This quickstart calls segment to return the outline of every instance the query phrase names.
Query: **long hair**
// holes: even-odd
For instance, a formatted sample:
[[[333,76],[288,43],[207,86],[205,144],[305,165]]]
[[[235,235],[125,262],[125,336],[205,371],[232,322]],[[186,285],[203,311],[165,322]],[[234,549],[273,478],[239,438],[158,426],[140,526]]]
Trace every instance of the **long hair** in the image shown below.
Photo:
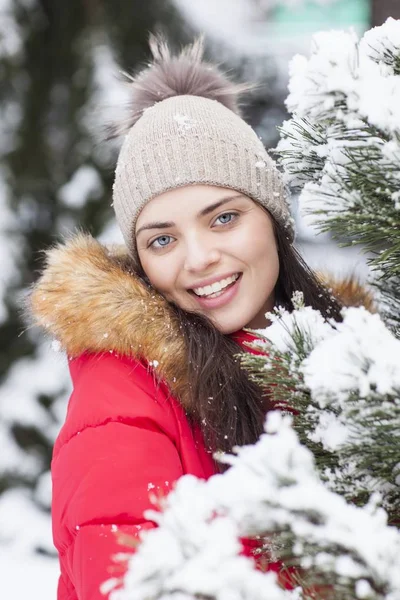
[[[191,414],[201,428],[206,446],[211,451],[230,452],[233,447],[254,443],[262,432],[266,413],[273,408],[267,396],[259,386],[250,379],[247,373],[241,366],[238,356],[243,350],[231,337],[221,333],[205,315],[185,311],[173,304],[173,309],[177,314],[186,343],[189,375]],[[275,291],[276,303],[292,311],[291,297],[295,291],[302,291],[305,303],[320,311],[323,316],[339,321],[341,306],[338,300],[334,298],[318,279],[285,236],[280,227],[274,225],[280,264],[280,270]]]

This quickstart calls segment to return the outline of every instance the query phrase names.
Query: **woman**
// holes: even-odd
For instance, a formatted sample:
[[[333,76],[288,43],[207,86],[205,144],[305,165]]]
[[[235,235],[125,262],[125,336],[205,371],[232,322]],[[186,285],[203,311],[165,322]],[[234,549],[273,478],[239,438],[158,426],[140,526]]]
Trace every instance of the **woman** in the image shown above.
[[[265,315],[276,303],[290,307],[291,293],[301,289],[306,301],[328,317],[339,318],[339,305],[303,263],[292,246],[293,224],[286,204],[281,176],[254,131],[238,115],[237,101],[240,90],[213,66],[202,62],[202,51],[199,42],[173,58],[164,44],[152,38],[153,64],[132,80],[131,118],[117,164],[113,200],[116,217],[126,242],[127,252],[108,251],[88,236],[81,235],[48,253],[47,266],[32,295],[34,318],[61,342],[69,356],[73,388],[66,420],[56,442],[52,461],[54,541],[60,556],[59,600],[91,600],[104,597],[99,588],[105,580],[122,573],[111,557],[125,549],[117,532],[133,536],[154,525],[142,516],[153,498],[167,493],[178,478],[189,473],[205,479],[220,470],[212,455],[215,450],[228,451],[234,446],[254,442],[261,432],[269,401],[240,367],[238,355],[254,337],[242,328],[263,328],[269,324]]]

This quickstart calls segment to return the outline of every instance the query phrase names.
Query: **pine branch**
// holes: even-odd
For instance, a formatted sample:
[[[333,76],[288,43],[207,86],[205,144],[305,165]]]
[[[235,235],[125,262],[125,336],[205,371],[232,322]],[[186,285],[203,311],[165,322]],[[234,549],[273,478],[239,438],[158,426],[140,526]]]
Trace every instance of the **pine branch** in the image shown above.
[[[360,506],[366,505],[373,492],[381,492],[383,503],[394,520],[400,503],[399,469],[400,461],[400,448],[398,432],[400,428],[400,380],[396,356],[400,356],[400,343],[375,315],[368,313],[363,309],[348,309],[344,314],[343,323],[326,323],[318,312],[299,304],[297,300],[296,308],[292,313],[278,308],[270,317],[274,322],[265,332],[265,338],[254,347],[265,349],[265,356],[244,355],[241,360],[253,379],[269,393],[272,405],[282,410],[294,412],[294,426],[301,442],[313,452],[319,474],[331,489],[343,495],[348,500]],[[326,372],[320,373],[323,362],[332,361],[332,373],[326,365]],[[371,344],[379,348],[379,353],[375,352]]]
[[[316,476],[312,455],[299,441],[290,424],[290,419],[275,412],[270,414],[266,423],[266,432],[255,445],[238,448],[237,455],[225,456],[224,461],[232,466],[221,475],[202,482],[191,476],[181,478],[166,500],[162,511],[148,511],[145,515],[159,526],[146,534],[131,561],[124,588],[118,597],[122,600],[157,598],[170,598],[178,592],[188,598],[206,597],[215,600],[239,596],[248,600],[291,600],[318,598],[337,600],[364,598],[371,600],[388,600],[400,592],[400,580],[396,566],[400,545],[400,533],[387,525],[384,512],[372,503],[363,509],[346,503],[344,499],[328,490]],[[238,537],[255,536],[266,540],[257,554],[269,562],[278,558],[285,561],[285,572],[291,581],[300,583],[304,590],[290,592],[281,589],[270,573],[254,569],[250,560],[237,556]]]
[[[369,31],[360,42],[351,34],[340,34],[344,50],[338,54],[334,51],[338,44],[337,33],[318,34],[314,51],[308,61],[294,58],[287,105],[294,116],[283,125],[277,152],[289,184],[301,190],[300,201],[306,213],[311,214],[317,227],[324,232],[330,232],[344,245],[361,244],[367,252],[374,253],[370,263],[372,269],[379,270],[383,280],[400,277],[400,116],[398,100],[400,93],[400,22],[389,19],[383,26]]]

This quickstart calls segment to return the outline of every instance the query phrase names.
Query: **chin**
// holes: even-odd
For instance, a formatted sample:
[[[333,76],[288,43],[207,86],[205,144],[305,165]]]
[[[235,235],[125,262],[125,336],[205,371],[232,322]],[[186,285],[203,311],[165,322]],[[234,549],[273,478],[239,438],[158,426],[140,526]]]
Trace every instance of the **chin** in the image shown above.
[[[217,320],[212,319],[215,326],[222,334],[227,335],[234,333],[242,329],[246,326],[246,322],[241,320],[232,319],[232,320]]]
[[[225,311],[225,314],[213,315],[212,312],[204,312],[192,303],[189,305],[187,301],[183,302],[180,298],[173,301],[185,311],[201,314],[209,318],[209,319],[218,331],[224,335],[229,335],[247,327],[253,328],[248,325],[254,319],[254,315],[251,313],[243,317],[243,309]],[[242,315],[242,317],[238,319],[238,315]]]
[[[269,324],[265,316],[265,313],[273,309],[273,303],[270,308],[264,308],[255,315],[250,313],[239,319],[236,312],[231,317],[228,315],[219,318],[211,319],[218,330],[225,335],[231,334],[245,328],[252,329],[265,329]],[[243,315],[243,311],[237,311],[240,313]]]

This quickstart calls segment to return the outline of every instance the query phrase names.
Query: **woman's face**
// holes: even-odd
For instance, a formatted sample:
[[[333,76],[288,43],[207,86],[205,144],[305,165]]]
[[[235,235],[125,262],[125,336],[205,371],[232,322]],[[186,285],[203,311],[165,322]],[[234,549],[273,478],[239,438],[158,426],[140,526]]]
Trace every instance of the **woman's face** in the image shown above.
[[[274,307],[274,291],[279,271],[279,261],[271,217],[263,208],[248,197],[230,189],[206,185],[194,185],[177,188],[164,193],[151,200],[142,210],[136,223],[136,238],[138,253],[144,271],[153,287],[184,310],[197,312],[207,315],[222,333],[229,334],[244,327],[261,328],[268,324],[264,314]]]

